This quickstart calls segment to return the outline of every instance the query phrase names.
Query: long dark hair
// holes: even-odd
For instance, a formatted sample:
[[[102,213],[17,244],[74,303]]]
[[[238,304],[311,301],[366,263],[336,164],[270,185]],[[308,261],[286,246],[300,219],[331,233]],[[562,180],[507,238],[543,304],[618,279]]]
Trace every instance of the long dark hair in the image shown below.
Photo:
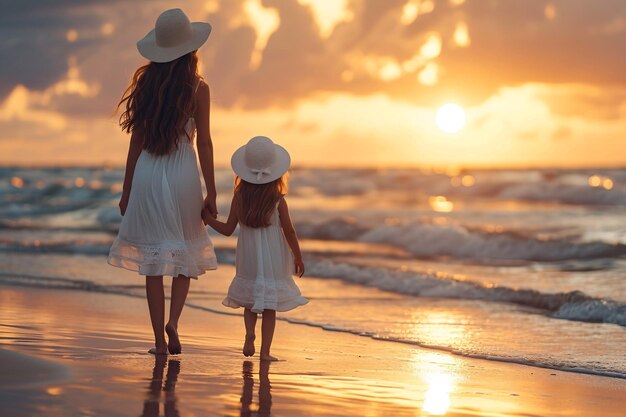
[[[194,89],[199,78],[197,73],[198,59],[195,50],[173,61],[165,63],[159,63],[151,62],[137,69],[130,84],[125,91],[116,108],[116,113],[121,106],[125,104],[125,111],[120,115],[119,123],[123,130],[129,133],[136,129],[140,129],[144,138],[143,149],[154,155],[165,155],[176,149],[180,135],[184,130],[187,120],[192,117],[195,111]]]
[[[276,205],[280,199],[286,194],[288,189],[287,176],[282,177],[266,184],[254,184],[246,181],[236,176],[234,194],[238,204],[238,211],[237,216],[240,223],[248,227],[257,228],[266,227],[271,224],[271,216]]]

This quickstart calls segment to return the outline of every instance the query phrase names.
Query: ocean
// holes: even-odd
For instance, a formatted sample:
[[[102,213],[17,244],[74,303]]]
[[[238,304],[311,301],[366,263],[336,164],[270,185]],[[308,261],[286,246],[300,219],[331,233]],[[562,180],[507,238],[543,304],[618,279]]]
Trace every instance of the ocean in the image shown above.
[[[452,354],[626,379],[626,169],[448,170],[298,168],[290,173],[288,203],[304,252],[306,272],[301,282],[307,282],[309,305],[280,315],[281,319],[294,323],[446,351]],[[37,288],[143,296],[143,279],[132,281],[105,262],[121,218],[117,205],[124,173],[123,168],[36,168],[0,167],[0,284]],[[220,314],[237,313],[218,304],[221,294],[208,294],[202,283],[211,279],[210,272],[193,282],[188,306]],[[227,216],[234,178],[230,169],[216,170],[220,215]],[[223,238],[210,231],[221,264],[234,264],[235,237]]]

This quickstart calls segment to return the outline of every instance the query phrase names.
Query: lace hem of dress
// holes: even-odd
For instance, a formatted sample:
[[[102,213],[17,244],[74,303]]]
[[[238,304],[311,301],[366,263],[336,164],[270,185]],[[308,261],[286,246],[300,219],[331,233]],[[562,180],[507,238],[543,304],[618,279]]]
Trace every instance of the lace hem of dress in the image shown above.
[[[274,310],[280,312],[284,312],[292,310],[308,303],[308,299],[301,296],[296,296],[292,298],[275,302],[263,302],[259,303],[258,301],[252,302],[248,301],[238,300],[229,295],[222,300],[222,305],[235,309],[240,308],[247,308],[256,313],[261,313],[265,310]]]
[[[208,236],[192,241],[167,241],[156,244],[145,244],[130,242],[118,236],[111,247],[108,259],[110,265],[138,272],[141,275],[157,276],[161,275],[174,276],[182,275],[195,278],[209,270],[217,269],[217,261],[212,244]]]

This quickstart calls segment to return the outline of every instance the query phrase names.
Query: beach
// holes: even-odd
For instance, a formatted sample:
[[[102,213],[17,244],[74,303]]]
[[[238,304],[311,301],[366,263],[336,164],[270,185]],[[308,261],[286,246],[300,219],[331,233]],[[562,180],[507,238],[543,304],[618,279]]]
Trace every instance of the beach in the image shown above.
[[[20,365],[2,373],[0,396],[0,415],[17,417],[39,415],[58,416],[91,415],[124,416],[131,415],[156,416],[160,415],[177,416],[250,415],[251,409],[261,415],[291,416],[314,415],[340,416],[365,414],[375,416],[402,415],[491,416],[622,416],[626,395],[626,380],[564,372],[519,365],[468,358],[408,345],[278,321],[273,353],[282,361],[263,365],[256,357],[248,359],[241,354],[243,323],[240,317],[189,307],[185,310],[181,323],[182,355],[158,358],[146,353],[152,341],[145,301],[136,296],[58,289],[45,289],[3,285],[0,289],[0,332],[3,369],[15,362],[18,352]],[[218,302],[221,288],[232,276],[233,268],[227,266],[206,276],[204,296]]]
[[[0,417],[400,416],[571,417],[626,417],[626,89],[622,53],[626,38],[626,1],[349,0],[51,1],[6,1],[2,11],[0,87]],[[183,275],[193,280],[164,277],[167,331],[181,333],[182,355],[153,356],[166,349],[159,333],[154,336],[148,303],[157,329],[161,326],[161,279],[151,282],[130,268],[152,276]],[[255,357],[244,357],[244,312],[227,305],[250,305],[246,295],[254,295],[253,309],[267,316],[257,325]],[[273,363],[260,362],[261,326],[277,329],[269,354],[264,343],[263,358],[280,358]],[[253,317],[246,313],[249,334]]]
[[[105,260],[121,219],[117,205],[124,171],[118,168],[4,168],[0,169],[0,356],[3,371],[0,392],[0,416],[163,415],[269,415],[284,416],[351,415],[622,416],[626,397],[626,359],[624,355],[626,315],[626,213],[626,170],[564,170],[548,175],[541,171],[471,171],[446,173],[415,170],[298,169],[291,173],[288,201],[303,252],[306,272],[297,282],[309,304],[280,314],[272,353],[283,360],[261,368],[258,358],[247,359],[241,353],[244,329],[241,312],[221,305],[234,271],[236,236],[223,238],[210,231],[220,268],[192,281],[180,328],[184,354],[162,361],[146,353],[153,344],[143,278],[132,272],[109,266]],[[220,215],[227,215],[233,176],[229,169],[216,170]],[[613,190],[599,189],[586,184],[594,175],[614,178]],[[430,198],[434,195],[447,195],[447,200]]]

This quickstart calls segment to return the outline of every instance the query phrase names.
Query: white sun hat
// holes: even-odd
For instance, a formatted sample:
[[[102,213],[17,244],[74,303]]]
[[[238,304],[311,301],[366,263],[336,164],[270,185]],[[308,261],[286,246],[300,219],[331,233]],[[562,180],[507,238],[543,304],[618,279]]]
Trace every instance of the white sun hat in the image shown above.
[[[275,144],[270,138],[263,136],[256,136],[249,140],[247,144],[239,148],[233,155],[231,159],[231,165],[233,170],[241,179],[254,184],[265,184],[273,181],[284,175],[289,170],[291,159],[289,154],[282,146]]]
[[[190,22],[188,18],[181,9],[176,8],[165,11],[157,18],[154,29],[149,32],[145,37],[137,42],[137,47],[141,55],[153,62],[162,63],[172,61],[197,49],[205,43],[211,32],[211,24],[202,22]]]

